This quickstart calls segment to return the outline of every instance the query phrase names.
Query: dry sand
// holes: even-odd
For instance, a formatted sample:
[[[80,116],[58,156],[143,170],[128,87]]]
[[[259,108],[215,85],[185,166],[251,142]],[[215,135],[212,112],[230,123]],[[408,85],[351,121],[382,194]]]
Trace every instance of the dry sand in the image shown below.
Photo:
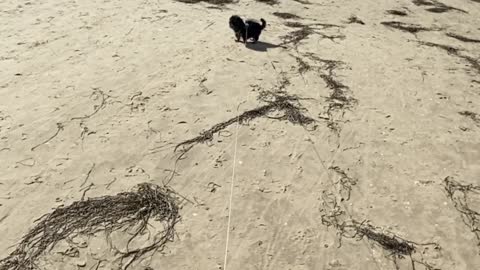
[[[238,126],[233,123],[209,142],[195,145],[178,163],[170,187],[188,199],[181,208],[182,221],[176,225],[177,237],[160,252],[134,263],[129,269],[223,269],[233,165],[235,169],[227,269],[430,269],[455,270],[480,269],[479,240],[475,231],[480,215],[461,216],[460,191],[450,198],[444,188],[446,176],[463,184],[480,185],[480,49],[480,2],[473,0],[418,1],[280,1],[276,6],[249,0],[218,7],[207,3],[188,4],[166,0],[124,1],[115,0],[93,1],[21,1],[5,0],[0,2],[0,173],[0,256],[6,257],[39,217],[59,206],[85,198],[117,194],[145,181],[161,185],[170,177],[179,153],[172,150],[175,144],[194,137],[218,123],[264,104],[256,99],[262,90],[282,90],[302,98],[303,113],[317,121],[305,127],[283,120],[261,117]],[[101,235],[79,244],[63,243],[41,257],[43,269],[116,269],[115,254],[107,249]],[[236,44],[233,33],[228,27],[228,19],[233,13],[269,22],[257,45]],[[413,256],[398,257],[374,239],[382,233],[415,242]],[[470,190],[468,208],[479,211],[480,195]],[[277,47],[287,39],[282,37],[299,30],[304,39]],[[301,18],[282,19],[273,12],[289,12]],[[59,254],[70,246],[80,251],[70,257]],[[352,228],[352,220],[365,223]]]

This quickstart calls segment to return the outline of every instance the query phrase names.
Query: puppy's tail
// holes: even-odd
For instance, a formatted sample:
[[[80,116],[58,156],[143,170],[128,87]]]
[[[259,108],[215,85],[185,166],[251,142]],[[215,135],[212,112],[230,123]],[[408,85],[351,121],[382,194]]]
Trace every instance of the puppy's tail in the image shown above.
[[[260,20],[262,24],[262,31],[266,26],[266,22],[262,17]]]

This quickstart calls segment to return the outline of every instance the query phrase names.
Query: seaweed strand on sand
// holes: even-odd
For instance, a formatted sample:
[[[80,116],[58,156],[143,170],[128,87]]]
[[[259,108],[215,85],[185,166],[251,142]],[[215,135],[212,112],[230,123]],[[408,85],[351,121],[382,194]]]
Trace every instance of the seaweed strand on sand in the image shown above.
[[[394,264],[398,270],[397,259],[409,258],[414,270],[416,264],[422,265],[428,270],[439,270],[424,259],[424,255],[427,249],[440,250],[440,246],[436,243],[418,243],[401,237],[394,233],[377,226],[374,226],[367,220],[360,222],[354,219],[344,204],[346,201],[350,201],[350,193],[352,190],[352,186],[356,184],[357,180],[350,177],[346,174],[344,170],[337,166],[333,166],[328,169],[335,171],[341,177],[339,181],[335,182],[332,181],[332,186],[322,192],[321,223],[325,226],[334,228],[338,238],[338,248],[342,247],[342,239],[368,240],[381,248],[387,252],[386,257],[392,259]]]
[[[292,45],[297,46],[300,42],[301,41],[305,39],[309,36],[314,33],[313,29],[310,27],[306,25],[296,23],[294,27],[293,24],[289,24],[293,26],[293,27],[300,28],[300,29],[289,32],[288,34],[281,37],[283,41],[280,45],[294,44]]]
[[[297,15],[291,13],[285,12],[275,12],[272,14],[282,19],[301,19],[301,17]]]
[[[422,31],[432,31],[433,29],[422,26],[417,24],[413,24],[396,21],[384,21],[386,22],[381,22],[382,25],[392,28],[415,34]]]
[[[328,106],[326,109],[326,116],[321,118],[328,121],[327,126],[338,135],[341,129],[339,123],[343,117],[346,110],[351,108],[359,102],[355,99],[351,90],[349,87],[341,82],[336,74],[336,70],[341,67],[345,66],[345,63],[341,61],[321,58],[313,53],[303,53],[301,54],[304,58],[294,56],[298,64],[298,71],[300,75],[302,75],[312,69],[318,72],[319,76],[325,83],[327,88],[331,90],[330,94],[326,99]],[[314,63],[311,65],[304,60],[308,59]]]
[[[463,54],[460,49],[446,45],[431,42],[419,41],[418,43],[425,46],[432,47],[444,50],[445,51],[450,55],[456,56],[457,57],[463,60],[469,64],[471,68],[477,72],[479,75],[480,73],[480,60],[470,56]]]
[[[328,169],[332,170],[337,173],[340,177],[340,178],[336,184],[340,185],[339,194],[341,195],[341,199],[342,201],[346,200],[346,201],[350,200],[351,190],[352,192],[352,187],[357,184],[358,180],[347,175],[345,171],[339,167],[337,166],[332,166]]]
[[[413,256],[415,252],[419,251],[423,247],[433,247],[434,250],[440,250],[440,246],[436,243],[418,243],[403,238],[395,234],[380,227],[373,226],[366,221],[359,222],[355,220],[349,220],[339,223],[338,220],[338,212],[337,216],[333,216],[322,215],[322,224],[328,227],[332,226],[337,230],[337,234],[339,237],[339,244],[341,247],[341,239],[346,238],[359,240],[366,239],[377,245],[387,252],[389,257],[393,259],[393,263],[397,266],[397,259],[403,259],[407,257],[410,259],[412,265],[412,269],[416,269],[415,264],[421,264],[428,270],[440,270],[424,260],[422,256]]]
[[[197,136],[191,139],[186,140],[176,145],[173,151],[176,151],[179,147],[183,147],[186,151],[190,150],[193,145],[213,140],[213,135],[223,130],[229,126],[237,122],[241,124],[247,123],[251,120],[261,117],[266,117],[279,120],[286,120],[294,124],[305,126],[314,122],[314,119],[306,116],[301,112],[306,110],[299,104],[300,98],[294,95],[289,95],[283,91],[272,92],[270,91],[262,91],[259,96],[259,100],[266,104],[250,110],[246,111],[241,114],[220,123],[216,124],[207,130],[202,132]],[[268,115],[274,112],[282,112],[283,115],[276,117],[269,117]]]
[[[234,0],[176,0],[176,1],[188,4],[194,4],[202,2],[206,2],[206,3],[218,6],[222,6],[227,4],[231,4],[234,3]]]
[[[480,39],[475,39],[467,37],[454,33],[448,32],[450,33],[446,33],[446,36],[453,38],[454,38],[463,42],[476,43],[480,43]]]
[[[330,28],[342,28],[342,26],[326,23],[321,23],[303,24],[299,22],[293,22],[289,21],[284,23],[287,26],[293,28],[297,28],[297,30],[292,31],[280,37],[284,41],[280,44],[283,45],[292,44],[294,49],[296,49],[301,41],[306,39],[313,34],[317,34],[323,38],[329,39],[334,42],[337,39],[343,40],[346,36],[342,34],[326,34],[321,31]]]
[[[480,186],[462,184],[454,180],[454,178],[449,176],[444,179],[444,187],[448,197],[453,203],[455,208],[461,215],[462,219],[466,226],[468,226],[472,233],[474,233],[477,240],[477,246],[480,246],[480,213],[470,207],[468,195],[472,193],[480,194]]]
[[[255,0],[258,2],[270,5],[273,5],[271,6],[279,4],[279,1],[277,0]]]
[[[321,223],[327,227],[333,227],[336,231],[338,238],[338,248],[342,247],[342,239],[354,239],[358,241],[366,239],[378,246],[382,249],[387,252],[386,257],[390,258],[397,267],[397,259],[409,258],[412,265],[412,269],[416,269],[414,265],[418,264],[422,265],[428,270],[440,270],[427,262],[423,257],[425,251],[433,247],[433,250],[440,251],[440,246],[436,243],[417,243],[413,241],[405,239],[391,232],[380,227],[371,225],[369,221],[365,220],[360,222],[350,217],[338,199],[335,193],[324,191],[323,196],[323,206],[321,218]]]
[[[462,111],[458,113],[461,115],[467,117],[473,120],[475,123],[480,124],[480,115],[474,112],[468,111]]]
[[[407,16],[408,14],[407,12],[400,10],[395,10],[391,9],[393,10],[388,10],[385,12],[392,15],[401,16]]]
[[[420,6],[430,6],[426,10],[433,13],[442,13],[454,10],[457,11],[464,13],[468,13],[468,12],[462,9],[456,8],[445,4],[436,0],[414,0],[412,1],[415,5]]]

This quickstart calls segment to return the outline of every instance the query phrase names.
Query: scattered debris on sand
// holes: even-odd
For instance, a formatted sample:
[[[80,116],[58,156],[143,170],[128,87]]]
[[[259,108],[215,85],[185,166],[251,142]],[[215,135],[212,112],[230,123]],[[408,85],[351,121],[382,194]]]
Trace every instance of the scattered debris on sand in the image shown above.
[[[480,74],[480,61],[470,56],[460,53],[460,49],[446,45],[429,42],[419,41],[419,44],[430,47],[438,48],[443,50],[445,51],[449,54],[464,60],[465,61],[479,74]]]
[[[407,12],[399,10],[387,10],[386,12],[389,14],[399,16],[406,16],[408,15]]]
[[[461,9],[450,6],[447,5],[436,0],[415,0],[411,1],[416,5],[419,6],[430,6],[426,10],[433,13],[442,13],[450,11],[458,11],[463,13],[467,13],[466,11]]]
[[[279,1],[277,0],[255,0],[258,2],[270,5],[275,5],[279,4]]]
[[[297,15],[291,13],[283,12],[275,12],[272,14],[280,18],[285,19],[301,19],[301,17]]]
[[[480,247],[480,213],[472,208],[469,204],[469,195],[474,194],[480,195],[480,186],[462,184],[454,180],[454,178],[449,176],[444,179],[444,187],[448,197],[453,203],[455,208],[461,215],[463,221],[468,228],[474,233],[477,240],[477,246]]]
[[[354,15],[353,15],[348,18],[348,22],[346,23],[350,24],[354,23],[364,25],[366,24],[360,19],[358,17]]]
[[[267,117],[271,119],[282,120],[286,120],[294,124],[305,126],[314,122],[315,121],[311,118],[301,113],[305,110],[299,103],[300,99],[298,96],[290,95],[283,91],[269,92],[271,91],[262,91],[259,96],[259,100],[267,104],[256,108],[246,111],[239,115],[229,119],[229,120],[216,124],[196,137],[187,140],[180,143],[175,146],[175,151],[180,147],[182,147],[189,150],[193,145],[213,140],[213,135],[223,130],[229,126],[235,123],[245,124],[254,119],[261,117]],[[276,117],[269,116],[270,114],[276,112],[284,113],[283,115]]]
[[[381,24],[386,26],[392,28],[415,34],[422,31],[432,31],[433,29],[422,26],[417,24],[413,24],[405,23],[397,21],[388,21],[384,22],[381,22]]]
[[[196,4],[202,2],[203,2],[214,5],[220,6],[228,4],[231,4],[235,2],[234,0],[176,0],[176,1],[188,4]]]
[[[447,36],[454,38],[463,42],[478,43],[480,43],[480,40],[478,39],[474,39],[466,37],[453,33],[446,33]]]
[[[174,227],[180,217],[176,197],[171,190],[147,183],[142,183],[135,187],[134,191],[121,193],[111,196],[105,196],[73,202],[71,205],[58,207],[52,212],[44,215],[38,219],[35,226],[25,235],[12,253],[0,261],[0,270],[15,270],[36,269],[37,260],[60,241],[65,240],[75,235],[92,235],[101,231],[108,235],[115,231],[128,231],[132,233],[129,242],[146,231],[150,220],[154,219],[163,223],[164,229],[155,236],[153,243],[141,248],[128,250],[120,256],[119,260],[129,259],[128,263],[124,265],[124,270],[134,261],[147,253],[161,250],[168,241],[172,241],[174,236]]]

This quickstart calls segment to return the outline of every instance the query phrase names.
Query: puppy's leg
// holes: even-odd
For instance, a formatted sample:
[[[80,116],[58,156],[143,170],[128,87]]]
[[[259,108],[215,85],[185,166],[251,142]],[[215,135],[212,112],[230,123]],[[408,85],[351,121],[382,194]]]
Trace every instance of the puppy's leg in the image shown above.
[[[250,38],[248,37],[246,33],[245,32],[244,39],[244,43],[247,43]]]

